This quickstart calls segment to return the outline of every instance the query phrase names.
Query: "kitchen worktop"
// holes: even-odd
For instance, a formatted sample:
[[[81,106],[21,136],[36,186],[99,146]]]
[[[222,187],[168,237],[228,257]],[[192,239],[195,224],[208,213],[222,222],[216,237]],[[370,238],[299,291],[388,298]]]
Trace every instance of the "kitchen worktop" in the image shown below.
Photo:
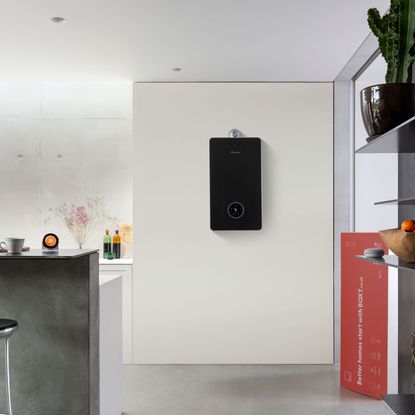
[[[98,252],[98,250],[78,249],[62,249],[57,252],[44,252],[40,249],[34,249],[29,251],[18,254],[4,253],[0,253],[0,259],[20,259],[18,258],[27,259],[46,259],[44,258],[53,259],[69,259],[76,258],[92,254]]]
[[[133,259],[131,258],[124,258],[109,260],[104,258],[100,258],[99,261],[99,265],[132,265],[133,263]]]

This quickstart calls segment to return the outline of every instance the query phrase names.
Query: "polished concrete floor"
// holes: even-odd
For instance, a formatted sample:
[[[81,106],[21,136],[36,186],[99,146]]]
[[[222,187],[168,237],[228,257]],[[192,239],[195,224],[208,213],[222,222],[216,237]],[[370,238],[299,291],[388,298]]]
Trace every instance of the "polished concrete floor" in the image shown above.
[[[362,396],[339,388],[338,383],[338,367],[325,365],[146,365],[124,366],[124,391],[123,402],[125,415],[388,415],[393,414],[383,402]]]

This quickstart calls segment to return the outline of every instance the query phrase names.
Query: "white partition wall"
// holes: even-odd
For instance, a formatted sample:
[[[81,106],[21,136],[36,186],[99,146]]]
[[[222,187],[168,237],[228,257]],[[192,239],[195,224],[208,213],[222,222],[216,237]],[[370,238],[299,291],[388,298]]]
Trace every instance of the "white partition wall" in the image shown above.
[[[374,203],[385,200],[391,200],[398,197],[398,154],[359,154],[354,157],[355,191],[355,225],[354,230],[358,232],[367,232],[398,227],[398,205],[380,206],[375,206]],[[360,105],[360,91],[368,86],[383,83],[387,67],[383,57],[379,55],[362,73],[355,81],[354,130],[354,148],[357,149],[366,144],[367,133],[363,124]]]
[[[136,83],[134,89],[134,213],[135,243],[133,335],[134,339],[133,359],[135,363],[331,363],[333,358],[333,218],[332,213],[333,161],[333,101],[332,84],[318,83],[291,84],[287,83]],[[212,232],[209,226],[209,137],[226,136],[230,128],[237,128],[248,136],[260,137],[263,141],[263,226],[262,231]]]

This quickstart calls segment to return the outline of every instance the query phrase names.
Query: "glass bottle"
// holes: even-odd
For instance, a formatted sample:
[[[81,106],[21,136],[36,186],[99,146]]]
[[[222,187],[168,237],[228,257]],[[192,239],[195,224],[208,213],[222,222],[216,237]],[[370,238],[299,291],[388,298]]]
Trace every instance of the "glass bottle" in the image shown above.
[[[103,240],[103,257],[106,258],[107,258],[107,253],[111,252],[111,237],[109,233],[109,229],[107,229],[106,228],[105,233]]]
[[[119,234],[119,230],[116,230],[114,235],[113,236],[113,251],[115,255],[115,258],[119,259],[120,257],[121,259],[121,238]]]

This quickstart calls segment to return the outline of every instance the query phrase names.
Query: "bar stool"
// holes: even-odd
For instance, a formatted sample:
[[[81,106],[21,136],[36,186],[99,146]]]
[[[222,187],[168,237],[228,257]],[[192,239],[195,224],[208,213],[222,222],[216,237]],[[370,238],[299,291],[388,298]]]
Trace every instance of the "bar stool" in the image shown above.
[[[9,347],[9,341],[10,337],[14,331],[16,331],[18,327],[18,323],[16,321],[7,319],[0,319],[0,340],[2,337],[5,341],[5,378],[6,392],[8,412],[7,415],[12,415],[11,400],[10,375],[10,370]]]

